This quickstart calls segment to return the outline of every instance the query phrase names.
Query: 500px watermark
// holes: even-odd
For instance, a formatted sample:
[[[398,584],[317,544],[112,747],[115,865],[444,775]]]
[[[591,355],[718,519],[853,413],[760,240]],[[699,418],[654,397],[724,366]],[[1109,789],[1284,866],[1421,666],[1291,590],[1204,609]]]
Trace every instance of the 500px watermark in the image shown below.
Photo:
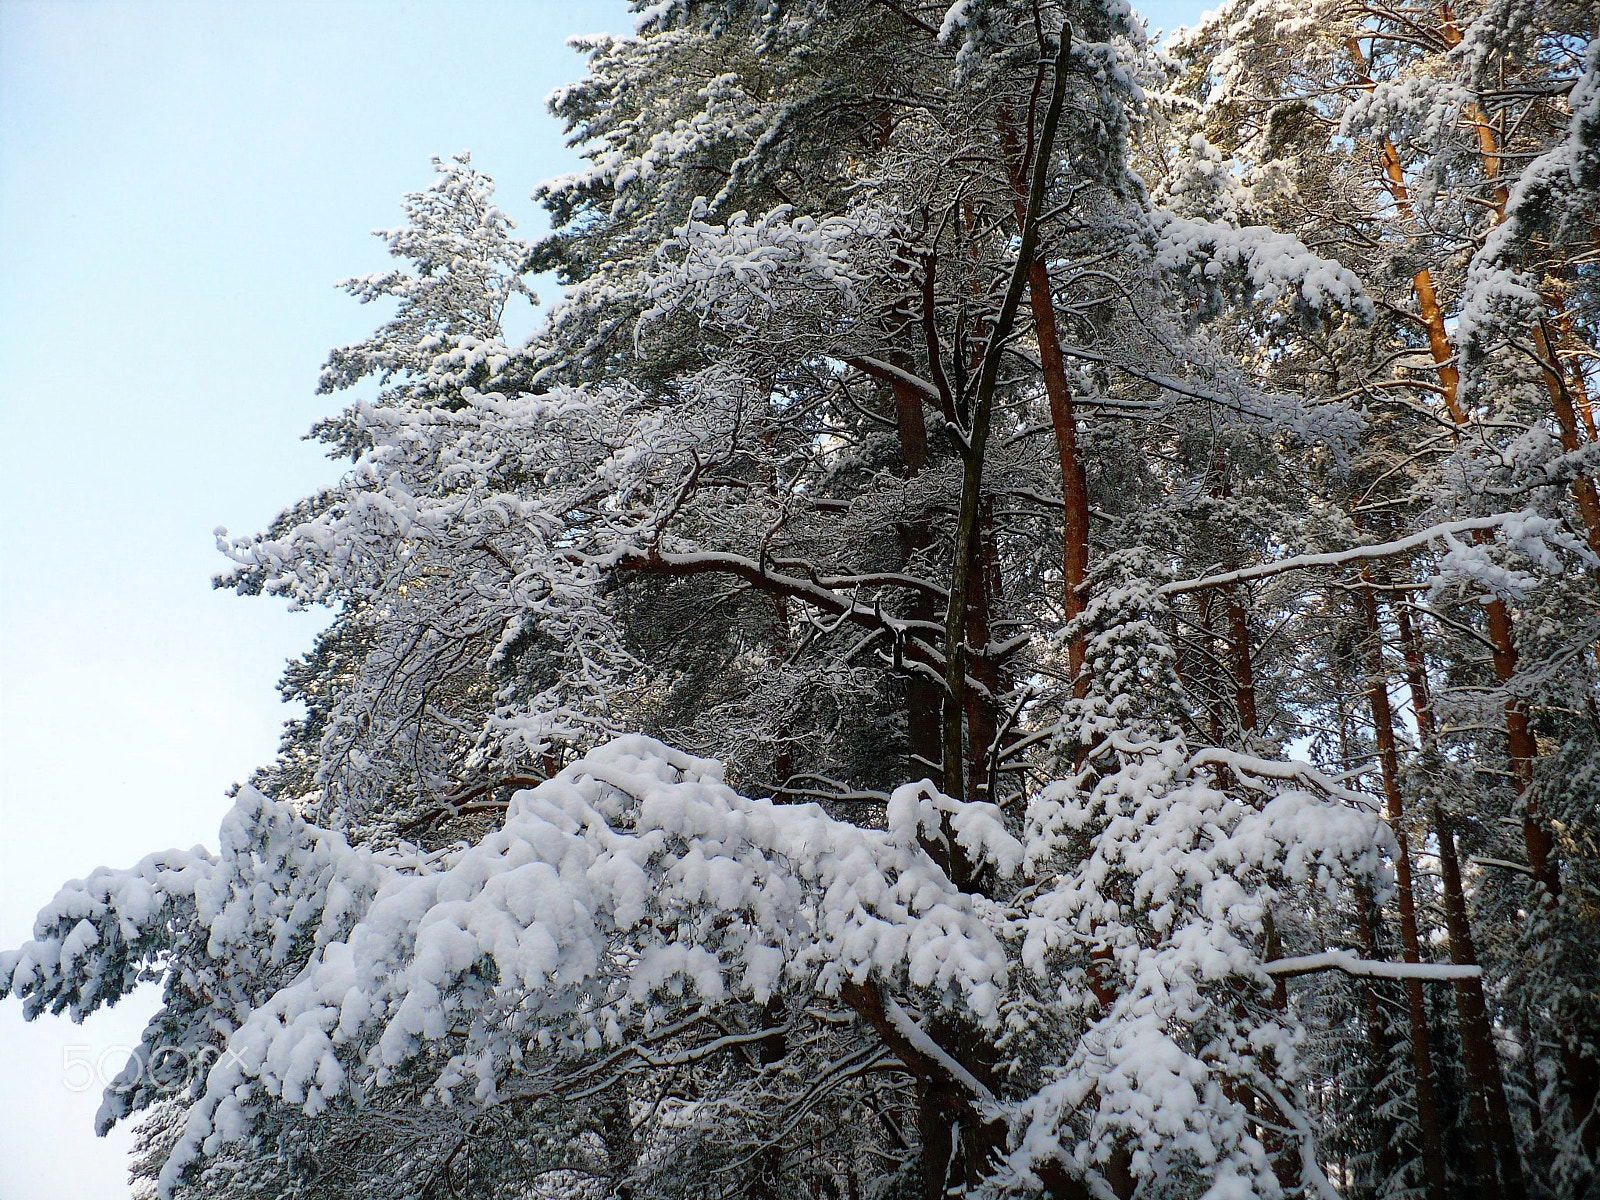
[[[146,1052],[144,1048],[118,1044],[102,1046],[74,1043],[63,1046],[61,1052],[62,1081],[68,1091],[79,1093],[99,1089],[130,1091],[138,1089],[168,1093],[178,1090],[199,1074],[203,1074],[224,1052],[210,1046],[191,1051],[176,1047],[162,1047]]]

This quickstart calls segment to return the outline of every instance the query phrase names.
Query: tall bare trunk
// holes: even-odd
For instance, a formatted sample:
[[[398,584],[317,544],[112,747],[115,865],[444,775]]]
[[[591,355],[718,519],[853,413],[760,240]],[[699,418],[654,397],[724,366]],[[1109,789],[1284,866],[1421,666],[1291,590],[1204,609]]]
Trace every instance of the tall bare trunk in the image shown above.
[[[941,691],[937,682],[918,672],[908,676],[906,683],[908,774],[913,779],[931,775],[941,788],[946,787],[942,775],[940,736]],[[913,478],[925,468],[928,453],[926,424],[919,392],[901,379],[890,379],[899,441],[908,476]],[[901,552],[907,563],[917,551],[927,549],[932,535],[926,522],[916,521],[899,528]],[[907,619],[916,622],[933,623],[937,618],[932,596],[920,591],[913,594]],[[913,362],[911,354],[899,350],[890,355],[891,364],[909,372]]]
[[[1235,687],[1235,700],[1241,731],[1246,734],[1259,732],[1248,616],[1242,597],[1242,587],[1229,589],[1226,607],[1229,627],[1229,643],[1231,652]]]
[[[1045,252],[1042,245],[1028,269],[1029,299],[1062,482],[1063,505],[1063,620],[1068,623],[1083,611],[1089,556],[1089,530],[1090,522],[1086,476],[1079,451],[1073,396],[1066,374]],[[1069,667],[1074,679],[1074,695],[1081,698],[1086,694],[1088,681],[1083,671],[1086,655],[1084,638],[1078,637],[1069,642]],[[1024,170],[1011,173],[1019,222],[1024,217],[1028,184]],[[1008,150],[1016,154],[1015,135],[1010,133]]]
[[[1029,273],[1030,299],[1061,475],[1064,507],[1063,524],[1063,619],[1070,622],[1083,611],[1089,556],[1089,516],[1086,478],[1078,448],[1076,422],[1071,389],[1066,377],[1046,264],[1042,254],[1034,260]],[[1088,680],[1084,674],[1085,640],[1081,635],[1069,643],[1069,666],[1074,679],[1074,694],[1080,698],[1087,693]]]
[[[976,558],[983,471],[1003,348],[1011,334],[1037,249],[1039,225],[1055,137],[1065,97],[1066,71],[1070,56],[1070,28],[1064,26],[1054,68],[1051,96],[1038,137],[1026,207],[1021,221],[1018,253],[1005,294],[991,329],[972,399],[971,416],[962,448],[963,476],[945,628],[946,688],[942,733],[944,774],[947,786],[960,786],[963,751],[962,725],[966,686],[968,612]],[[938,359],[937,337],[930,324],[933,359]]]
[[[1474,1131],[1473,1147],[1481,1197],[1488,1200],[1503,1196],[1520,1200],[1527,1192],[1481,978],[1473,977],[1452,982],[1468,1086],[1469,1113]],[[1455,837],[1437,800],[1430,806],[1430,815],[1439,850],[1446,922],[1451,960],[1454,965],[1479,966],[1469,920]],[[1431,746],[1435,733],[1425,660],[1411,620],[1405,595],[1394,611],[1414,716],[1423,747]]]
[[[1200,620],[1199,624],[1201,651],[1196,670],[1197,680],[1202,681],[1206,691],[1205,704],[1211,740],[1216,744],[1223,742],[1223,723],[1219,712],[1223,690],[1217,677],[1221,671],[1216,657],[1215,636],[1212,620],[1213,598],[1210,589],[1199,592],[1196,599]]]
[[[927,458],[927,435],[921,397],[917,390],[907,381],[896,378],[890,382],[895,406],[897,428],[902,455],[906,463],[909,476],[915,476],[924,468]],[[891,357],[895,366],[909,371],[911,367],[911,356],[900,351]]]
[[[974,565],[968,639],[973,649],[967,673],[988,692],[969,686],[966,691],[967,764],[968,768],[967,795],[972,798],[986,798],[989,775],[989,753],[996,737],[998,725],[994,698],[1000,693],[999,675],[993,660],[986,651],[991,635],[992,603],[995,597],[993,497],[985,497],[980,515],[979,542]]]
[[[1421,963],[1419,937],[1408,835],[1406,828],[1403,795],[1399,783],[1399,767],[1376,602],[1372,589],[1363,585],[1359,599],[1369,638],[1369,673],[1368,696],[1373,718],[1387,818],[1398,841],[1396,868],[1403,959],[1409,963]],[[1447,1186],[1436,1084],[1422,981],[1414,977],[1405,981],[1425,1183],[1430,1200],[1445,1200]]]

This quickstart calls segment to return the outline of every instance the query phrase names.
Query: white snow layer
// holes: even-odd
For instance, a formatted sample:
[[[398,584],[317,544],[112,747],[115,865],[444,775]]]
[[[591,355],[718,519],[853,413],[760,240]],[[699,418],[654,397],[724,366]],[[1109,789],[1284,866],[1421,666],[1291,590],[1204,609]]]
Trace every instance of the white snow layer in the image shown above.
[[[137,1060],[176,1043],[217,1056],[194,1086],[185,1129],[161,1176],[167,1194],[189,1165],[247,1137],[267,1105],[286,1102],[310,1113],[405,1076],[449,1104],[458,1090],[491,1104],[526,1050],[583,1055],[624,1044],[678,1011],[733,1002],[762,1005],[777,988],[835,996],[843,980],[878,983],[904,1027],[919,1028],[900,1005],[957,1010],[976,1024],[997,1029],[1025,976],[1049,995],[1079,1046],[1042,1091],[1010,1106],[1020,1142],[1008,1162],[1020,1178],[1046,1157],[1088,1160],[1131,1138],[1141,1164],[1178,1155],[1215,1164],[1220,1177],[1265,1179],[1267,1158],[1219,1081],[1267,1070],[1262,1086],[1294,1076],[1293,1033],[1274,1016],[1255,1029],[1251,1054],[1196,1052],[1187,1031],[1215,987],[1236,1007],[1241,983],[1270,994],[1260,938],[1264,912],[1285,888],[1330,888],[1351,870],[1382,886],[1380,856],[1393,846],[1382,822],[1303,771],[1191,752],[1181,741],[1140,743],[1112,737],[1088,758],[1083,777],[1044,788],[1019,822],[992,805],[950,799],[924,781],[897,789],[880,830],[831,818],[820,807],[747,799],[724,785],[721,766],[636,735],[613,740],[512,802],[502,827],[471,846],[431,855],[357,848],[248,788],[224,821],[220,854],[171,852],[69,884],[40,915],[32,943],[0,956],[0,993],[21,994],[31,1014],[50,1006],[84,1013],[165,972],[169,1007],[153,1021]],[[1007,903],[957,889],[924,848],[948,837],[1004,881],[1026,867],[1030,882]],[[1107,1007],[1084,997],[1082,961],[1092,948],[1116,997]],[[104,1124],[139,1106],[137,1095],[111,1092]],[[1251,780],[1238,796],[1213,785],[1219,768]]]

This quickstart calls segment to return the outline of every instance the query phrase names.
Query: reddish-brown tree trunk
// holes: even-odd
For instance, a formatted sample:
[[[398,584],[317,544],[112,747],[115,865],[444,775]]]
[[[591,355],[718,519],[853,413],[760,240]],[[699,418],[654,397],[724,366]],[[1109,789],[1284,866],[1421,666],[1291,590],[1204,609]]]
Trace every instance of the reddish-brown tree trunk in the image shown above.
[[[1421,963],[1420,946],[1411,864],[1392,715],[1375,597],[1369,586],[1360,591],[1360,604],[1368,631],[1370,668],[1368,696],[1372,713],[1387,814],[1398,844],[1396,868],[1403,959],[1409,963]],[[1445,1200],[1447,1185],[1436,1085],[1422,981],[1412,977],[1405,982],[1425,1184],[1430,1200]]]
[[[1537,752],[1536,742],[1531,730],[1526,703],[1516,696],[1508,696],[1505,702],[1507,746],[1514,778],[1519,792],[1526,794],[1533,781],[1533,761]],[[1525,847],[1535,879],[1544,887],[1547,897],[1552,899],[1559,894],[1559,867],[1555,857],[1553,837],[1543,824],[1538,808],[1530,800],[1525,803],[1522,826]],[[1497,597],[1486,606],[1494,669],[1498,682],[1507,686],[1514,680],[1518,659],[1509,611],[1504,602]]]
[[[909,776],[914,779],[929,776],[942,788],[940,729],[942,694],[937,681],[915,672],[906,679],[907,742]],[[923,471],[927,460],[927,436],[921,396],[915,388],[901,380],[891,380],[899,442],[909,478]],[[929,543],[930,533],[926,525],[920,523],[901,528],[902,554],[906,560]],[[919,591],[912,594],[908,615],[909,620],[932,623],[937,620],[933,597]],[[892,364],[909,371],[913,357],[902,350],[890,354]]]
[[[1465,425],[1469,417],[1460,404],[1459,379],[1443,311],[1426,267],[1413,280],[1446,408],[1456,425]],[[1505,704],[1508,751],[1519,790],[1525,790],[1531,779],[1531,766],[1537,748],[1529,730],[1525,706],[1513,698]],[[1502,600],[1495,598],[1486,606],[1497,679],[1504,685],[1515,675],[1516,654],[1510,614]],[[1524,838],[1531,865],[1552,896],[1558,891],[1558,872],[1553,865],[1552,840],[1533,811],[1524,819]],[[1393,142],[1385,138],[1381,147],[1387,186],[1401,216],[1410,219],[1412,210],[1399,157]],[[1488,173],[1498,173],[1499,158],[1492,129],[1472,105],[1467,116],[1473,120]],[[1357,68],[1359,82],[1369,90],[1375,84],[1366,74],[1368,64],[1357,39],[1351,37],[1345,43]],[[1461,36],[1446,8],[1442,29],[1446,38],[1459,42]],[[1504,188],[1497,189],[1497,202],[1503,212]],[[1485,531],[1476,538],[1481,542],[1492,536]]]
[[[1563,1073],[1575,1123],[1580,1126],[1582,1144],[1591,1157],[1600,1156],[1600,1115],[1595,1112],[1600,1095],[1600,1063],[1578,1052],[1574,1043],[1592,1039],[1593,1032],[1566,1030],[1563,1039]],[[1493,223],[1503,221],[1510,191],[1501,176],[1502,154],[1499,133],[1481,106],[1471,102],[1463,106],[1463,114],[1474,127],[1485,176],[1494,182]],[[1525,803],[1524,834],[1530,862],[1550,904],[1555,902],[1560,890],[1559,867],[1552,837],[1530,799]],[[1543,362],[1540,373],[1565,434],[1573,414],[1553,348],[1546,334],[1544,314],[1539,313],[1533,327],[1535,347]],[[1600,543],[1600,510],[1592,480],[1581,478],[1573,486],[1593,547]],[[1520,738],[1525,752],[1527,779],[1531,784],[1531,765],[1536,746],[1527,726],[1527,710],[1519,709],[1522,731]],[[1456,47],[1463,36],[1446,3],[1443,31],[1448,45]]]
[[[1226,608],[1229,627],[1229,638],[1235,686],[1235,703],[1242,733],[1259,733],[1248,616],[1242,597],[1242,587],[1229,589]]]
[[[1089,511],[1086,478],[1078,449],[1076,421],[1070,385],[1067,381],[1057,328],[1046,264],[1042,255],[1031,265],[1029,276],[1030,299],[1061,474],[1064,507],[1063,526],[1063,618],[1069,622],[1083,611],[1089,556]],[[1085,641],[1081,636],[1069,644],[1069,666],[1075,678],[1074,693],[1081,698],[1087,692],[1087,679],[1084,675]]]
[[[1062,479],[1063,505],[1063,621],[1070,621],[1083,611],[1089,554],[1089,512],[1086,479],[1078,449],[1076,421],[1070,384],[1067,380],[1047,266],[1047,255],[1042,240],[1028,274],[1029,299]],[[1019,222],[1023,217],[1027,192],[1026,165],[1022,160],[1014,128],[1008,123],[1003,129],[1008,153],[1016,156],[1020,167],[1011,174]],[[1087,694],[1084,638],[1075,638],[1069,644],[1069,667],[1075,680],[1073,693],[1080,698]]]
[[[1503,1194],[1511,1200],[1521,1200],[1527,1194],[1522,1165],[1480,978],[1454,981],[1454,990],[1474,1124],[1481,1129],[1475,1142],[1481,1190],[1485,1198],[1500,1194],[1497,1184],[1503,1184]],[[1432,815],[1439,844],[1451,960],[1458,965],[1478,965],[1467,913],[1454,834],[1447,825],[1438,804],[1433,805]],[[1499,1181],[1494,1173],[1494,1159],[1499,1161]]]
[[[1591,401],[1583,372],[1581,359],[1574,359],[1570,362],[1567,376],[1573,397],[1590,441],[1600,441],[1600,432],[1597,428]],[[1565,310],[1563,305],[1554,312],[1564,338],[1573,337],[1573,325],[1571,317]]]
[[[904,381],[896,379],[891,384],[901,449],[910,477],[920,473],[927,461],[927,436],[921,398],[916,388]]]
[[[1456,979],[1453,988],[1468,1085],[1469,1114],[1474,1130],[1474,1156],[1482,1200],[1495,1200],[1503,1194],[1513,1200],[1520,1200],[1527,1192],[1481,978]],[[1453,830],[1447,825],[1441,808],[1435,800],[1430,813],[1439,851],[1448,941],[1452,964],[1479,966],[1467,910]],[[1409,615],[1406,596],[1394,609],[1404,665],[1420,739],[1425,747],[1433,741],[1435,729],[1428,688],[1426,664]]]
[[[1545,321],[1542,317],[1533,325],[1534,348],[1542,361],[1540,373],[1558,423],[1563,449],[1570,453],[1579,450],[1582,445],[1575,406],[1556,354],[1556,346]],[[1600,498],[1597,494],[1594,480],[1585,474],[1572,481],[1572,491],[1585,527],[1585,535],[1589,546],[1596,554],[1600,554]]]
[[[1197,672],[1205,684],[1208,695],[1204,698],[1212,743],[1221,744],[1223,737],[1222,719],[1219,714],[1223,693],[1222,687],[1212,685],[1218,682],[1215,677],[1221,672],[1215,656],[1215,633],[1212,622],[1212,595],[1209,589],[1201,592],[1195,597],[1200,617],[1201,654]]]

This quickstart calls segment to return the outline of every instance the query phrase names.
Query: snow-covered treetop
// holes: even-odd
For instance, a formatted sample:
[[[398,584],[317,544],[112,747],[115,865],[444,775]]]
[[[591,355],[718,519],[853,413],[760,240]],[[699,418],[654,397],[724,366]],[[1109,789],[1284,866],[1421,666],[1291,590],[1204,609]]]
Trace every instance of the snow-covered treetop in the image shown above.
[[[365,340],[333,351],[320,376],[318,392],[336,393],[372,376],[386,389],[381,395],[386,403],[427,403],[446,398],[452,388],[489,381],[509,362],[510,350],[500,341],[506,305],[517,295],[538,303],[524,278],[533,246],[513,236],[514,222],[493,203],[494,181],[471,165],[470,154],[463,152],[448,160],[432,159],[438,177],[427,190],[407,194],[403,202],[406,224],[378,232],[394,257],[409,261],[410,269],[393,269],[341,281],[340,286],[363,303],[396,300],[396,314]]]

